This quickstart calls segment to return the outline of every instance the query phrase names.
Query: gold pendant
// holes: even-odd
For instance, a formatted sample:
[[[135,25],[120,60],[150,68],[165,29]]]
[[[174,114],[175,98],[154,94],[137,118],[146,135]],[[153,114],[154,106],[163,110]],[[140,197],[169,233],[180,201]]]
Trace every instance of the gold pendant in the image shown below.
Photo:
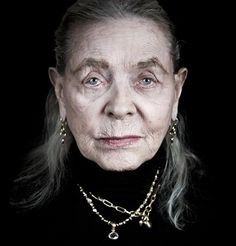
[[[145,225],[147,228],[151,228],[152,226],[150,221],[148,217],[146,217],[142,218],[139,222],[140,227],[141,226]]]
[[[112,224],[112,230],[111,231],[108,235],[109,239],[113,240],[117,240],[119,237],[119,235],[115,230],[116,225],[114,224]]]
[[[145,226],[149,228],[151,228],[151,223],[148,219],[147,221],[144,221]]]

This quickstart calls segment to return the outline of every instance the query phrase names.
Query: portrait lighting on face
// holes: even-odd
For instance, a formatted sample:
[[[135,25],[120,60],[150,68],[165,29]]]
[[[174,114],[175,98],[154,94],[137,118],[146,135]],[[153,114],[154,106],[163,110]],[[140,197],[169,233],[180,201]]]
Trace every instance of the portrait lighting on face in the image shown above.
[[[55,65],[49,67],[48,72],[51,88],[46,101],[45,127],[41,142],[30,153],[27,166],[15,181],[16,195],[11,203],[16,207],[28,211],[42,211],[46,218],[60,218],[55,213],[64,215],[65,233],[58,233],[59,222],[54,226],[56,235],[70,241],[71,230],[78,227],[81,237],[92,243],[95,238],[102,243],[113,241],[128,242],[146,242],[154,238],[160,223],[171,225],[178,231],[184,228],[184,215],[187,207],[185,198],[192,168],[198,160],[185,140],[185,128],[184,119],[179,111],[180,98],[188,72],[187,68],[179,65],[180,49],[173,24],[165,11],[157,1],[151,0],[107,0],[78,0],[67,9],[55,33]],[[26,192],[19,192],[22,188]]]

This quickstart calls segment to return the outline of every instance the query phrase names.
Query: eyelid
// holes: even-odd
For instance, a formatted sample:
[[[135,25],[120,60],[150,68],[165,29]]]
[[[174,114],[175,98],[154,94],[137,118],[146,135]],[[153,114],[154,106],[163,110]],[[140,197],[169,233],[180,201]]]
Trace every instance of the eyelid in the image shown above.
[[[99,73],[95,71],[92,71],[88,73],[82,81],[82,85],[83,84],[88,87],[93,88],[98,87],[102,84],[105,84],[106,83],[106,79]],[[101,82],[95,85],[91,85],[89,84],[89,80],[91,80],[92,79],[97,79]]]
[[[145,89],[143,90],[148,89],[146,90],[154,88],[159,85],[160,81],[161,80],[158,80],[154,73],[149,71],[145,71],[145,72],[139,74],[135,83],[135,86],[140,89]],[[144,79],[148,79],[151,80],[150,83],[145,85],[143,81]]]
[[[94,77],[90,77],[84,80],[84,84],[85,84],[91,87],[95,87],[101,84],[102,83],[98,78]],[[91,79],[96,79],[101,82],[97,83],[99,84],[94,84],[94,85],[89,83]]]
[[[146,79],[145,78],[154,80],[156,82],[160,82],[159,78],[158,80],[155,74],[153,72],[147,71],[147,73],[143,73],[138,76],[138,78],[142,79]]]
[[[157,84],[157,80],[149,77],[146,77],[140,80],[139,81],[140,86],[142,87],[149,88],[147,87],[152,87]],[[146,79],[151,81],[150,84],[144,84],[144,82],[142,82]]]

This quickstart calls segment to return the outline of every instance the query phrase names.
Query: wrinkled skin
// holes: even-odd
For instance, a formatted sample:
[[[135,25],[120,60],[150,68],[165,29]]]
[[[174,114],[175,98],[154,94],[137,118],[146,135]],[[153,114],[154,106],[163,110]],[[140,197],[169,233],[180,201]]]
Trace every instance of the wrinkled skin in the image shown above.
[[[172,61],[170,53],[170,45],[162,30],[156,23],[140,18],[127,18],[118,20],[110,20],[83,28],[76,28],[72,36],[71,52],[64,76],[60,75],[54,68],[49,68],[49,74],[55,90],[59,103],[61,118],[66,119],[80,151],[85,157],[95,162],[102,168],[106,170],[134,170],[155,155],[167,133],[172,120],[176,119],[178,108],[178,103],[184,81],[187,75],[187,71],[184,67],[174,74]]]

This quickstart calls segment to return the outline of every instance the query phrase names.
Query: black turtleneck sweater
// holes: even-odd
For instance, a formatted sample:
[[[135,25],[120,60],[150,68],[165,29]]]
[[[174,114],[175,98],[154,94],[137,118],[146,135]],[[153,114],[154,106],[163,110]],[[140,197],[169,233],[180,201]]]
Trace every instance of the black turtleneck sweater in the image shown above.
[[[88,195],[90,191],[95,195],[106,199],[110,201],[115,205],[119,205],[129,210],[135,210],[144,200],[158,168],[161,175],[164,164],[164,157],[162,148],[153,159],[144,163],[137,169],[133,171],[117,172],[103,170],[95,163],[86,159],[79,154],[76,147],[73,145],[67,165],[70,171],[65,184],[60,194],[42,207],[29,212],[17,215],[11,215],[10,222],[10,232],[8,238],[8,245],[15,243],[18,245],[52,245],[62,246],[83,245],[164,245],[193,245],[197,242],[196,237],[193,242],[192,236],[197,237],[193,229],[185,231],[180,231],[176,229],[162,216],[158,212],[158,194],[150,215],[150,219],[152,223],[152,228],[138,225],[140,218],[136,218],[117,228],[119,236],[118,240],[112,240],[107,237],[111,230],[111,226],[107,224],[103,221],[95,214],[81,193],[77,184],[81,185]],[[111,208],[106,207],[100,202],[94,200],[94,204],[104,218],[118,223],[128,217],[129,215],[120,213]]]

